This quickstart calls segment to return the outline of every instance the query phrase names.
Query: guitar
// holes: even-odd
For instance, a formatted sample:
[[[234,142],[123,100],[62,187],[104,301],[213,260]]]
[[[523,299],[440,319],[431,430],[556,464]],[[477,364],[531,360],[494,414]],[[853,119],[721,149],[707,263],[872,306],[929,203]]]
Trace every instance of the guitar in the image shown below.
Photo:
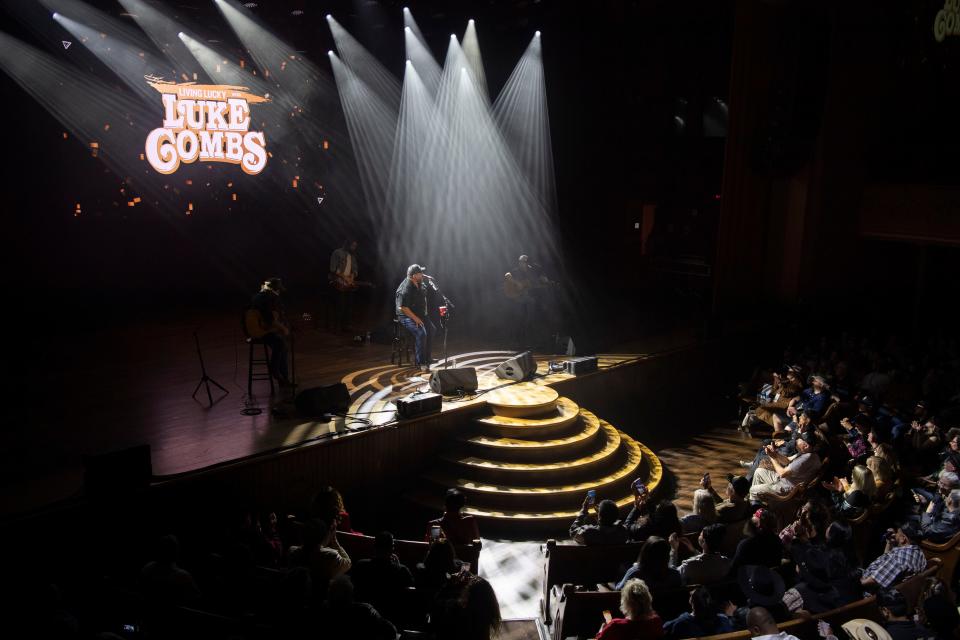
[[[289,334],[290,330],[284,323],[280,314],[276,311],[273,312],[273,322],[270,326],[265,323],[261,314],[256,308],[250,308],[244,311],[244,330],[248,337],[255,339],[259,339],[270,333],[278,333],[285,336]]]
[[[545,278],[535,281],[525,282],[513,277],[509,272],[504,278],[503,283],[503,292],[506,298],[513,300],[521,300],[530,298],[538,290],[559,286],[559,283]]]
[[[329,281],[332,287],[338,291],[345,292],[354,291],[362,287],[372,287],[374,286],[372,282],[354,280],[352,276],[344,276],[333,273],[335,274],[330,274]]]

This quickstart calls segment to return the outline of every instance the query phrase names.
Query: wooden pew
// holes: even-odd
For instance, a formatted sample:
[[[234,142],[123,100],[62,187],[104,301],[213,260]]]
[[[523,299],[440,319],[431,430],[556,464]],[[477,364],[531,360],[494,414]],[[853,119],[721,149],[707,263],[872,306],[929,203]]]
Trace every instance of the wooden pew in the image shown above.
[[[960,558],[960,533],[959,533],[946,542],[938,544],[924,540],[919,544],[929,563],[933,559],[939,559],[941,564],[938,577],[941,579],[951,594],[953,593],[954,579],[954,575],[958,561]]]
[[[358,534],[337,532],[337,540],[350,557],[352,562],[367,558],[373,558],[375,554],[375,537]],[[413,571],[417,563],[422,562],[429,548],[428,542],[394,539],[395,552],[401,563]],[[476,540],[470,545],[455,545],[456,556],[459,560],[471,563],[470,571],[475,574],[478,572],[479,558],[482,544],[480,540]]]
[[[588,546],[576,545],[561,545],[554,539],[548,539],[545,546],[546,555],[544,567],[543,594],[541,602],[541,612],[546,624],[551,624],[552,618],[551,603],[551,589],[565,584],[584,585],[594,589],[597,584],[619,580],[636,560],[644,543],[630,543],[619,545]]]

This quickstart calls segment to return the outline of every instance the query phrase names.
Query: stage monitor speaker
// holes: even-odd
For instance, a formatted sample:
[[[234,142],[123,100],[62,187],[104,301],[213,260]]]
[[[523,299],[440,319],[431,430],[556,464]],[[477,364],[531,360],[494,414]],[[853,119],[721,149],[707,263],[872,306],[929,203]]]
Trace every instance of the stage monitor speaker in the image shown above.
[[[152,478],[151,448],[149,444],[143,444],[125,449],[102,454],[83,456],[84,474],[84,491],[88,496],[111,495],[127,493],[148,487]]]
[[[433,371],[429,384],[432,391],[444,395],[452,395],[464,393],[473,393],[478,389],[478,382],[476,369],[472,367],[464,367],[462,368],[438,369]]]
[[[533,357],[532,352],[526,351],[511,358],[502,363],[494,370],[498,378],[518,381],[525,380],[533,376],[537,369],[537,364]]]
[[[397,413],[400,418],[407,419],[441,411],[442,399],[438,393],[416,393],[396,400]]]
[[[577,357],[569,359],[564,362],[564,368],[565,372],[575,376],[596,371],[598,367],[598,358],[595,356],[585,356],[583,357]]]
[[[319,418],[328,415],[344,414],[350,406],[350,397],[346,386],[343,382],[336,384],[306,389],[297,394],[295,401],[296,410],[302,417]]]

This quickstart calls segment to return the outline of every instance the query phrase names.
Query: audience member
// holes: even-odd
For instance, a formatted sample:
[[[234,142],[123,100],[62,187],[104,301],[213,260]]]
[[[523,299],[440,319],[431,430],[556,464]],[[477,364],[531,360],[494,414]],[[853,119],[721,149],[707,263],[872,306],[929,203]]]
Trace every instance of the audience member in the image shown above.
[[[634,578],[642,579],[653,592],[666,589],[680,587],[682,583],[680,573],[676,568],[670,566],[671,545],[668,541],[658,536],[649,536],[642,546],[637,561],[629,568],[624,576],[615,586],[618,591],[622,589],[626,582]]]
[[[410,569],[401,563],[394,552],[394,536],[389,532],[380,532],[375,538],[375,557],[368,559],[362,559],[355,563],[351,572],[357,595],[361,601],[368,602],[389,619],[394,619],[397,613],[396,606],[398,593],[412,586],[414,582]]]
[[[664,623],[663,628],[664,634],[669,638],[681,639],[698,637],[730,632],[734,629],[730,618],[723,612],[719,610],[709,590],[705,587],[699,586],[691,592],[689,600],[691,611],[683,613],[678,617]]]
[[[450,575],[454,574],[459,571],[460,566],[457,562],[455,548],[448,540],[431,542],[423,562],[417,564],[415,571],[415,586],[419,589],[436,591],[445,585]]]
[[[944,543],[960,532],[960,490],[954,489],[948,495],[941,507],[937,501],[930,501],[921,519],[921,531],[924,538],[935,543]]]
[[[329,524],[325,521],[320,519],[313,519],[304,524],[303,546],[291,546],[289,552],[291,564],[304,566],[310,569],[314,587],[322,592],[326,585],[332,580],[350,570],[352,563],[348,554],[340,545],[336,537],[337,529],[336,519]]]
[[[864,571],[860,583],[867,588],[886,588],[890,586],[899,578],[921,572],[926,568],[927,562],[923,553],[918,544],[922,537],[921,531],[915,523],[908,521],[895,530],[888,530],[886,547],[884,553],[870,564]]]
[[[767,452],[769,456],[770,468],[762,466],[755,472],[750,492],[750,498],[761,503],[766,495],[783,495],[789,493],[795,485],[808,482],[814,478],[819,471],[821,464],[820,458],[813,449],[816,444],[816,437],[808,432],[798,437],[797,442],[798,455],[791,461],[781,454],[771,445],[767,445]]]
[[[783,578],[768,567],[760,566],[741,566],[737,573],[737,580],[741,590],[747,601],[746,606],[738,608],[735,614],[735,626],[739,628],[749,628],[749,609],[756,607],[764,607],[777,623],[789,620],[792,616],[783,601],[785,590]]]
[[[652,596],[648,587],[643,580],[634,579],[627,582],[621,590],[621,611],[625,614],[625,618],[615,618],[604,624],[596,636],[597,640],[632,640],[638,638],[657,638],[663,636],[663,622],[653,608]]]
[[[863,618],[857,618],[844,623],[840,626],[850,640],[892,640],[890,634],[885,630],[881,624],[875,621]],[[835,640],[837,636],[833,636],[828,624],[827,629],[828,633],[825,637],[825,640]]]
[[[884,620],[883,627],[890,635],[893,640],[919,640],[934,637],[934,632],[918,624],[909,617],[909,606],[905,597],[901,592],[895,589],[884,589],[877,596],[877,604]]]
[[[810,376],[810,386],[791,399],[785,411],[786,417],[791,418],[801,411],[809,413],[811,418],[815,421],[822,417],[830,401],[829,388],[825,376],[818,374]],[[779,431],[787,421],[783,414],[777,414],[773,416],[774,431]]]
[[[921,616],[928,628],[932,629],[935,633],[936,640],[953,640],[956,636],[957,631],[960,626],[960,615],[956,606],[947,595],[942,593],[924,598],[922,603]]]
[[[798,640],[796,637],[788,633],[779,631],[776,620],[769,610],[761,606],[754,606],[749,611],[746,617],[746,627],[750,634],[753,640]]]
[[[793,399],[802,391],[802,385],[800,368],[794,365],[788,368],[782,381],[774,390],[773,400],[768,403],[762,404],[753,411],[753,418],[747,421],[747,428],[757,421],[761,421],[774,428],[774,416],[786,416],[785,410]]]
[[[139,583],[142,594],[149,604],[158,605],[181,605],[195,603],[200,600],[201,594],[191,574],[177,565],[179,554],[179,542],[175,535],[166,535],[157,540],[152,559],[141,569]]]
[[[740,541],[731,562],[731,569],[749,565],[757,565],[769,567],[779,566],[783,553],[783,546],[778,533],[776,516],[770,509],[762,508],[757,510],[745,525],[744,532],[746,537]]]
[[[312,501],[310,511],[310,517],[329,523],[334,523],[337,531],[348,533],[358,533],[352,527],[349,514],[346,510],[342,496],[338,490],[331,486],[324,486],[315,495]]]
[[[704,527],[717,521],[717,514],[713,495],[710,491],[701,488],[694,492],[692,503],[692,513],[681,519],[681,526],[684,534],[693,533],[699,533]]]
[[[750,505],[746,499],[749,493],[750,481],[743,477],[731,477],[726,484],[725,497],[721,497],[713,487],[712,482],[708,475],[701,479],[701,487],[710,492],[716,505],[715,509],[718,522],[727,523],[738,522],[747,518],[750,511]]]
[[[802,505],[795,521],[789,524],[780,531],[779,537],[784,548],[792,547],[793,543],[819,545],[824,543],[826,531],[829,525],[831,516],[830,511],[820,500],[810,499]]]
[[[866,459],[866,465],[873,473],[876,489],[876,495],[878,500],[884,500],[894,489],[895,478],[892,469],[886,460],[877,456],[871,456]]]
[[[489,582],[478,576],[462,570],[451,577],[438,594],[430,616],[430,628],[437,640],[489,640],[498,635],[501,623],[501,613],[497,596]]]
[[[361,638],[373,640],[395,640],[397,636],[396,628],[376,611],[370,604],[354,601],[354,589],[349,576],[338,576],[330,582],[327,592],[327,600],[320,608],[318,625],[321,636],[333,638]]]
[[[591,498],[589,495],[584,501],[577,517],[570,527],[570,535],[577,543],[590,546],[599,545],[621,544],[626,543],[628,536],[627,531],[619,520],[619,510],[616,503],[611,500],[602,500],[596,507],[596,517],[589,515],[588,511],[591,506]]]
[[[430,526],[440,526],[443,536],[455,545],[462,545],[469,544],[480,538],[476,519],[470,515],[463,515],[461,512],[466,503],[465,495],[456,488],[451,488],[446,492],[445,501],[445,510],[443,516],[428,523],[428,531]]]
[[[683,584],[709,584],[723,580],[729,572],[731,567],[731,560],[718,552],[726,535],[725,525],[719,524],[712,524],[704,528],[699,535],[699,544],[702,552],[687,559],[680,563],[678,568]],[[671,566],[678,567],[678,552],[681,538],[674,532],[669,539],[671,547]]]
[[[636,541],[642,541],[653,535],[668,538],[674,533],[679,534],[682,530],[676,506],[672,502],[665,500],[656,504],[651,514],[646,516],[642,516],[635,520],[630,519],[641,512],[635,506],[624,522],[630,539]]]
[[[795,559],[798,581],[792,588],[787,590],[782,599],[791,613],[805,611],[811,614],[823,613],[847,603],[834,583],[834,577],[831,573],[830,558],[819,549],[809,546],[801,550]]]

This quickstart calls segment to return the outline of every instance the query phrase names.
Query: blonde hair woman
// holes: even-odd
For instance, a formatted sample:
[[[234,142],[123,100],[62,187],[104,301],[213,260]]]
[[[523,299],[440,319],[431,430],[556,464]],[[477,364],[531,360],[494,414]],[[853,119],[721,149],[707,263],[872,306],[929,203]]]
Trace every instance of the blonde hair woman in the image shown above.
[[[632,638],[660,638],[663,634],[663,623],[658,614],[653,610],[651,593],[645,582],[639,579],[630,579],[621,590],[621,609],[626,616],[622,618],[613,618],[607,621],[601,628],[597,636],[597,640],[614,640]]]
[[[866,466],[871,470],[873,474],[877,492],[877,497],[881,499],[886,497],[893,489],[895,480],[892,468],[886,460],[877,456],[870,456],[866,461]]]

